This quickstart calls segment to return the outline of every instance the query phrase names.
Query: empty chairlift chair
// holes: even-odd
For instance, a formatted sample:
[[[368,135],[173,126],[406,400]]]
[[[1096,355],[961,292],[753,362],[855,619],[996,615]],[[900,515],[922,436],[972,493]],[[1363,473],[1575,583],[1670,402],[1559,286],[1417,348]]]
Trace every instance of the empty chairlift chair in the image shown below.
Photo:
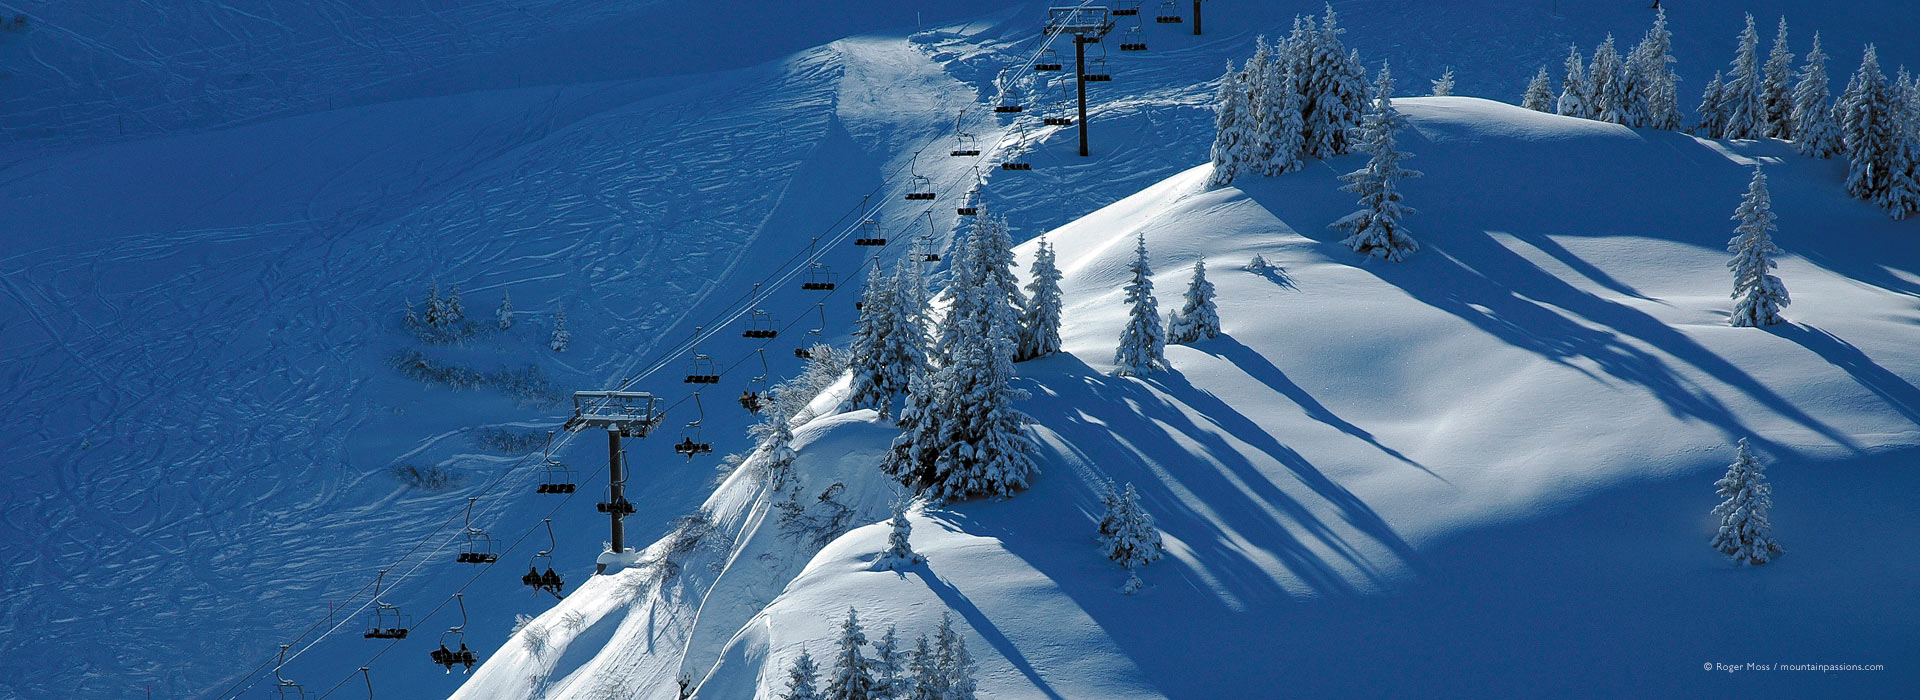
[[[1159,13],[1155,18],[1156,23],[1165,24],[1179,24],[1184,22],[1183,18],[1178,12],[1178,7],[1175,0],[1164,0],[1160,5]]]
[[[301,684],[285,678],[281,675],[281,669],[284,665],[286,651],[290,645],[281,644],[279,654],[279,660],[276,664],[274,674],[276,683],[275,687],[278,692],[278,697],[284,700],[307,700],[310,696]]]
[[[1035,72],[1054,72],[1061,71],[1063,67],[1056,55],[1054,50],[1050,49],[1044,49],[1041,54],[1032,67]]]
[[[910,201],[928,201],[936,198],[931,179],[917,172],[917,157],[919,152],[916,151],[910,169],[911,174],[908,190],[904,198]]]
[[[1111,10],[1111,15],[1116,16],[1139,16],[1142,0],[1122,0],[1117,8]]]
[[[742,333],[742,337],[757,339],[771,339],[777,337],[778,333],[773,317],[767,311],[756,309],[751,314],[747,328]]]
[[[378,575],[373,600],[375,609],[369,617],[368,628],[363,634],[363,638],[376,639],[406,639],[411,627],[411,618],[402,614],[397,606],[384,602],[380,597],[384,576],[387,570],[381,570]]]
[[[464,533],[466,541],[456,559],[458,563],[489,564],[496,562],[498,557],[490,537],[485,531],[474,527],[471,522],[471,513],[477,497],[470,497],[466,513],[466,522]]]
[[[536,486],[536,494],[571,494],[576,491],[575,474],[552,456],[554,431],[549,431],[548,442],[543,454],[542,475],[540,483]]]
[[[881,234],[878,222],[871,218],[863,220],[859,225],[859,229],[855,239],[855,246],[887,246],[887,239]],[[932,193],[928,193],[928,199],[932,199]],[[909,199],[913,198],[910,194]]]
[[[717,384],[720,380],[720,376],[714,362],[709,356],[695,351],[693,356],[691,372],[683,381],[688,384]]]
[[[1143,26],[1135,26],[1127,29],[1120,45],[1121,51],[1146,51],[1148,47],[1144,40]]]
[[[965,115],[964,109],[956,118],[955,127],[956,145],[950,152],[950,157],[972,157],[980,155],[978,141],[974,135],[963,130],[962,125]]]

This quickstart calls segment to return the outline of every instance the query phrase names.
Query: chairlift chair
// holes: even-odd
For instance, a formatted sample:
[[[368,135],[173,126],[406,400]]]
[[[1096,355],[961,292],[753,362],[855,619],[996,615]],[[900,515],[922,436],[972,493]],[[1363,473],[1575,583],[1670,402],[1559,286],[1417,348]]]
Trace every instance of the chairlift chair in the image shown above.
[[[1138,16],[1140,13],[1140,7],[1143,0],[1121,0],[1118,7],[1111,10],[1110,13],[1113,16]]]
[[[765,386],[770,369],[765,358],[765,347],[757,348],[758,356],[763,365],[763,372],[750,380],[748,387],[744,389],[738,401],[744,409],[753,414],[757,414],[764,408],[766,391]]]
[[[836,285],[832,280],[830,268],[823,264],[815,262],[810,265],[808,273],[808,279],[802,282],[802,289],[812,291],[833,291]]]
[[[469,673],[477,663],[477,655],[465,645],[464,629],[468,621],[463,600],[463,594],[455,592],[454,596],[461,612],[462,622],[458,625],[450,628],[441,637],[439,647],[430,652],[430,658],[435,664],[443,667],[449,675],[455,665],[464,665],[463,675]],[[458,643],[458,650],[451,649],[446,645],[450,637]]]
[[[1127,29],[1126,35],[1120,45],[1121,51],[1144,51],[1148,49],[1147,45],[1144,41],[1143,31],[1141,26],[1135,26]]]
[[[1101,55],[1090,59],[1089,71],[1081,76],[1082,80],[1086,82],[1106,82],[1111,81],[1111,76],[1107,69],[1104,46],[1102,46]]]
[[[887,245],[887,239],[881,234],[877,220],[868,217],[860,223],[858,233],[855,239],[855,246],[883,246]],[[929,192],[927,198],[932,199],[932,193]],[[914,196],[910,194],[908,198],[913,200]]]
[[[618,498],[612,498],[596,503],[596,510],[601,513],[610,514],[633,515],[636,511],[632,503],[622,495]],[[607,488],[605,492],[611,495],[611,489]]]
[[[775,322],[769,312],[757,309],[751,313],[748,326],[742,333],[742,338],[771,339],[777,337],[778,331],[775,327]]]
[[[1008,114],[1019,113],[1023,111],[1023,107],[1018,101],[1012,88],[1002,85],[993,111],[998,114]]]
[[[980,155],[978,141],[972,134],[963,130],[962,125],[965,115],[964,109],[956,118],[955,126],[956,144],[955,148],[949,152],[951,157],[970,157]]]
[[[552,457],[554,431],[549,431],[548,442],[543,455],[542,478],[536,489],[537,494],[571,494],[576,491],[575,474]]]
[[[717,384],[720,380],[720,375],[714,362],[711,358],[703,353],[695,352],[693,357],[691,373],[684,378],[684,383],[693,384]]]
[[[542,519],[549,534],[550,544],[549,548],[539,551],[530,559],[529,570],[522,578],[522,583],[532,588],[536,593],[542,591],[549,592],[557,598],[561,598],[561,590],[565,580],[552,568],[552,552],[557,546],[557,541],[553,535],[550,519]],[[544,573],[539,570],[544,562],[545,568]]]
[[[1044,49],[1041,54],[1040,58],[1033,64],[1033,71],[1059,71],[1063,69],[1063,65],[1059,61],[1053,49]]]
[[[498,556],[494,551],[492,539],[485,531],[474,527],[471,521],[472,509],[478,497],[470,497],[466,513],[466,522],[464,530],[466,541],[456,558],[458,563],[489,564],[497,562]]]
[[[363,634],[363,638],[376,639],[406,639],[412,625],[410,617],[402,614],[397,606],[384,602],[380,597],[384,576],[388,570],[381,570],[378,574],[373,598],[374,610],[369,619],[368,628]]]
[[[1184,22],[1183,18],[1178,12],[1178,8],[1175,0],[1164,0],[1160,5],[1159,13],[1155,18],[1156,23],[1165,24],[1179,24]]]
[[[290,645],[280,644],[279,658],[274,670],[277,691],[283,700],[306,700],[309,696],[301,684],[282,677],[280,672],[284,664],[286,651]]]

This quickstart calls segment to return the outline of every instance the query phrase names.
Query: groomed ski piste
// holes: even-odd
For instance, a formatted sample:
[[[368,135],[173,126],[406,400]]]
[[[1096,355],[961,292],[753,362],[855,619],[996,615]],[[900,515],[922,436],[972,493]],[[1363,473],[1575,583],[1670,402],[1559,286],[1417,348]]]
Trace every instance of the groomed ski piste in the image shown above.
[[[488,52],[456,47],[327,110],[288,97],[236,121],[198,113],[109,137],[35,139],[60,91],[9,93],[0,336],[7,433],[25,436],[0,513],[5,599],[0,609],[0,697],[273,697],[276,646],[294,645],[282,673],[316,696],[359,697],[365,665],[379,697],[676,698],[682,676],[701,698],[779,697],[787,665],[804,648],[825,663],[846,608],[911,640],[949,611],[978,661],[981,697],[1614,697],[1619,696],[1902,697],[1920,678],[1911,542],[1920,421],[1917,230],[1845,195],[1845,161],[1804,159],[1780,141],[1719,141],[1530,112],[1511,106],[1539,64],[1556,69],[1568,44],[1639,36],[1651,11],[1489,2],[1434,8],[1354,1],[1334,5],[1370,70],[1388,59],[1408,96],[1453,65],[1464,97],[1396,98],[1413,125],[1400,142],[1424,177],[1403,184],[1421,253],[1397,266],[1352,254],[1326,225],[1354,208],[1336,181],[1365,155],[1310,162],[1306,171],[1205,189],[1211,94],[1222,64],[1321,4],[1212,2],[1204,37],[1147,23],[1151,52],[1108,56],[1115,81],[1090,88],[1094,157],[1078,158],[1072,131],[990,114],[995,76],[1033,57],[1045,4],[970,2],[912,11],[865,2],[753,21],[741,6],[657,2]],[[837,385],[797,431],[796,486],[810,497],[832,486],[853,530],[822,544],[784,530],[754,456],[728,474],[710,457],[752,449],[732,396],[763,370],[736,314],[756,281],[785,331],[766,353],[774,380],[798,370],[794,345],[843,338],[868,251],[843,242],[819,254],[842,284],[831,298],[793,288],[811,238],[844,235],[865,199],[894,240],[882,259],[948,244],[975,162],[946,156],[961,112],[970,133],[1034,172],[984,171],[986,206],[1013,221],[1023,271],[1041,234],[1061,253],[1067,354],[1017,365],[1041,451],[1035,484],[1014,498],[915,511],[914,545],[929,561],[902,573],[872,571],[896,489],[876,467],[896,430],[867,411],[835,413]],[[543,439],[566,416],[557,394],[629,383],[673,405],[657,436],[631,442],[634,566],[591,576],[605,537],[600,441],[569,443],[555,455],[580,477],[576,498],[533,494],[542,450],[498,452],[478,438],[489,427]],[[1872,40],[1884,66],[1920,65],[1919,17],[1900,4],[1712,3],[1670,9],[1685,108],[1730,55],[1742,12],[1794,21],[1796,49],[1818,29],[1841,83]],[[1108,376],[1134,239],[1145,233],[1163,309],[1203,258],[1219,291],[1225,337],[1168,349],[1173,371],[1139,379]],[[1728,219],[1756,163],[1771,177],[1789,325],[1729,329]],[[1745,436],[1769,466],[1782,559],[1741,569],[1708,548],[1717,479]],[[1132,596],[1094,539],[1100,477],[1136,484],[1169,544]],[[511,291],[517,323],[457,346],[423,345],[400,326],[401,309],[433,283],[459,286],[476,321]],[[519,393],[426,386],[395,371],[394,357],[412,350],[478,372],[538,366],[546,381]],[[360,638],[376,570],[417,627],[398,644]],[[468,676],[442,674],[426,655],[457,616],[458,589],[480,665]],[[567,598],[531,594],[518,580],[550,517]],[[697,326],[727,376],[694,410],[680,381]],[[454,563],[468,497],[503,555],[493,568]],[[706,44],[653,58],[616,37],[633,27]],[[1884,664],[1876,672],[1706,671],[1714,664]],[[696,417],[717,454],[690,461],[667,449]],[[397,485],[395,467],[440,467],[456,481],[439,491]],[[900,200],[910,172],[940,183],[933,206]],[[546,349],[553,311],[564,308],[573,342],[564,353]],[[14,57],[47,32],[0,36],[0,56]],[[1263,275],[1241,269],[1256,252],[1279,267]]]

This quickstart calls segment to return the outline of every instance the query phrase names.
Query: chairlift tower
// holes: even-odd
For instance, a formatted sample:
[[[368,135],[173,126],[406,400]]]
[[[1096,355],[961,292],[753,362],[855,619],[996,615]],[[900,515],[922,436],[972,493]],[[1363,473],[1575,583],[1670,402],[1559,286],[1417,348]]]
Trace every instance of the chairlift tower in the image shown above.
[[[1049,18],[1043,32],[1051,36],[1073,35],[1076,58],[1076,82],[1078,86],[1078,117],[1080,156],[1089,156],[1086,98],[1086,85],[1087,81],[1085,47],[1088,43],[1099,43],[1113,27],[1109,9],[1103,6],[1090,7],[1055,7],[1049,9]]]
[[[615,390],[575,391],[573,399],[575,411],[564,427],[571,433],[593,428],[605,429],[608,436],[609,464],[609,500],[599,506],[610,518],[610,550],[616,555],[625,553],[623,518],[634,510],[624,495],[626,476],[622,439],[627,437],[644,438],[660,423],[661,416],[657,408],[657,400],[651,393]]]

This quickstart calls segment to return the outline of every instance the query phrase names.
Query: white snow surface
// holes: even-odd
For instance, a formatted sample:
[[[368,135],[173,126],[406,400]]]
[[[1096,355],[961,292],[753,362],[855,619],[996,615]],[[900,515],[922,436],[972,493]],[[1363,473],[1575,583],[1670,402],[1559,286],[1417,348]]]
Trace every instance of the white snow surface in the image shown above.
[[[596,658],[630,658],[639,697],[672,697],[669,679],[685,671],[705,698],[779,697],[786,667],[802,648],[824,658],[846,606],[857,607],[872,637],[892,623],[910,640],[952,611],[979,660],[982,697],[1211,697],[1279,687],[1305,695],[1590,697],[1594,679],[1632,677],[1689,697],[1727,692],[1790,698],[1812,691],[1890,698],[1915,671],[1896,667],[1918,640],[1911,629],[1913,557],[1861,541],[1914,535],[1920,522],[1891,496],[1917,486],[1909,463],[1920,443],[1920,358],[1903,339],[1917,320],[1914,247],[1884,244],[1911,233],[1840,193],[1835,163],[1805,161],[1779,143],[1704,144],[1684,135],[1594,124],[1467,96],[1400,100],[1413,125],[1407,144],[1429,176],[1407,186],[1424,250],[1403,265],[1354,256],[1325,225],[1349,205],[1332,184],[1361,154],[1229,188],[1205,190],[1206,165],[1179,174],[1046,234],[1062,253],[1066,355],[1018,365],[1045,453],[1033,488],[1007,501],[966,503],[914,515],[915,545],[930,562],[903,573],[869,570],[885,545],[887,484],[872,464],[892,434],[862,411],[809,424],[796,468],[811,489],[842,481],[870,521],[817,552],[777,539],[760,485],[737,474],[707,502],[737,534],[735,548],[704,560],[719,572],[704,592],[660,594],[633,605],[684,625],[608,639]],[[1167,349],[1174,371],[1141,379],[1111,378],[1107,362],[1127,309],[1119,296],[1137,231],[1146,233],[1162,289],[1178,289],[1196,256],[1215,269],[1224,337]],[[1796,291],[1788,326],[1729,329],[1724,246],[1751,161],[1769,161],[1781,217],[1782,275]],[[1712,486],[1740,436],[1754,436],[1776,478],[1776,529],[1789,554],[1761,570],[1734,570],[1710,547]],[[1094,533],[1100,476],[1135,483],[1165,533],[1169,557],[1142,570],[1148,588],[1130,597],[1116,592],[1125,574],[1099,554]],[[1884,672],[1755,676],[1700,671],[1701,663],[1801,658],[1888,665]],[[508,682],[528,669],[503,655],[463,688],[458,698],[535,698]],[[1279,266],[1267,276],[1239,269],[1256,252]]]
[[[1472,97],[1406,98],[1409,226],[1423,249],[1404,265],[1359,259],[1325,226],[1355,206],[1334,180],[1359,154],[1209,192],[1200,188],[1219,66],[1321,2],[1209,3],[1206,37],[1147,22],[1152,52],[1109,55],[1116,81],[1091,86],[1094,158],[1078,157],[1072,130],[979,115],[1001,70],[1029,55],[1045,3],[969,0],[924,7],[897,3],[646,2],[601,7],[555,2],[167,4],[20,0],[35,29],[0,36],[0,242],[0,431],[13,437],[0,528],[0,698],[253,697],[269,691],[275,644],[297,642],[284,674],[333,697],[358,697],[357,666],[370,664],[377,697],[671,697],[683,672],[707,698],[775,697],[784,666],[804,647],[821,659],[849,604],[875,637],[894,623],[907,643],[950,610],[979,661],[983,697],[1589,697],[1658,688],[1675,697],[1901,697],[1917,684],[1913,540],[1920,369],[1912,344],[1920,277],[1912,229],[1843,194],[1844,162],[1805,160],[1782,142],[1719,142],[1534,113]],[[674,406],[659,438],[635,443],[629,540],[644,564],[598,578],[601,441],[578,441],[557,454],[582,480],[575,499],[531,495],[539,454],[501,454],[475,440],[486,427],[543,435],[565,414],[559,402],[423,385],[395,374],[390,358],[406,348],[477,370],[538,366],[554,392],[602,386],[648,367],[872,193],[885,229],[945,246],[953,218],[900,202],[909,168],[933,177],[946,208],[974,171],[944,154],[962,107],[976,136],[1034,162],[1032,173],[987,172],[990,205],[1027,241],[1047,232],[1064,269],[1066,355],[1017,365],[1043,450],[1034,487],[1013,499],[914,512],[914,545],[930,562],[903,573],[869,571],[895,491],[874,468],[892,430],[864,411],[821,417],[796,431],[803,503],[836,482],[856,528],[820,548],[786,535],[752,464],[713,487],[713,460],[686,461],[665,448],[696,415],[679,382],[684,354],[644,383]],[[1516,101],[1538,64],[1556,69],[1568,43],[1637,38],[1651,19],[1639,5],[1472,1],[1422,4],[1338,3],[1348,43],[1414,85],[1454,65],[1460,93]],[[1731,55],[1741,12],[1791,16],[1796,54],[1819,29],[1838,81],[1853,71],[1861,42],[1878,41],[1883,66],[1920,64],[1917,17],[1904,0],[1685,2],[1670,10],[1684,107]],[[1106,375],[1125,309],[1119,298],[1136,232],[1147,234],[1163,309],[1173,309],[1194,260],[1205,257],[1218,293],[1225,337],[1167,349],[1174,371],[1136,381]],[[1765,163],[1775,193],[1789,326],[1726,328],[1728,219],[1755,163]],[[1787,554],[1758,570],[1736,570],[1711,550],[1713,483],[1749,434],[1775,488],[1774,526]],[[1093,534],[1101,476],[1137,484],[1169,547],[1130,597]],[[520,315],[511,331],[424,349],[399,327],[399,306],[434,282],[461,285],[470,316],[483,321],[506,289]],[[729,371],[701,417],[717,455],[748,450],[733,393],[760,368],[732,329],[703,347]],[[374,571],[405,575],[385,597],[416,617],[415,636],[391,647],[358,635]],[[446,596],[462,586],[479,670],[444,676],[425,657],[458,613]],[[768,353],[774,380],[797,369],[786,348],[814,327],[815,297],[782,291],[767,304],[788,329]],[[505,554],[491,570],[452,563],[467,495]],[[541,517],[554,517],[564,602],[519,586],[520,564],[546,545]],[[1875,672],[1701,672],[1714,663],[1886,663]],[[702,510],[716,527],[684,551],[646,541]],[[391,468],[444,467],[463,481],[431,493],[394,484]],[[825,255],[845,285],[870,251],[846,246]],[[565,305],[573,347],[546,351],[552,310]],[[826,299],[828,341],[852,318],[845,293]],[[1240,270],[1258,252],[1279,267],[1265,276]],[[1058,79],[1030,92],[1058,111]],[[540,617],[510,635],[517,612]]]

